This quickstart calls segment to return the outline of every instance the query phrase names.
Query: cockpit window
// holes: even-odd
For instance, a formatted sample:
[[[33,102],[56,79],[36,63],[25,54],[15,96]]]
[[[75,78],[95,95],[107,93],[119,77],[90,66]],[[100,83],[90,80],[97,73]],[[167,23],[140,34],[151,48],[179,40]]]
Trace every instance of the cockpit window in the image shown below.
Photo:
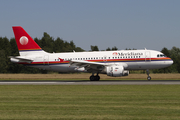
[[[158,54],[157,57],[167,57],[163,54]]]

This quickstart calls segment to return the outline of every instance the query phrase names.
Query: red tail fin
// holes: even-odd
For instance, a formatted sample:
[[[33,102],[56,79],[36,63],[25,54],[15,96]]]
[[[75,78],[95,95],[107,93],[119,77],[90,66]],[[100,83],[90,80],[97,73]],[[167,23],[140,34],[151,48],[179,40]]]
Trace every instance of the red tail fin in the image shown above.
[[[41,48],[39,46],[29,35],[21,26],[15,26],[11,28],[13,28],[13,29],[16,41],[19,51],[32,51],[41,50]]]

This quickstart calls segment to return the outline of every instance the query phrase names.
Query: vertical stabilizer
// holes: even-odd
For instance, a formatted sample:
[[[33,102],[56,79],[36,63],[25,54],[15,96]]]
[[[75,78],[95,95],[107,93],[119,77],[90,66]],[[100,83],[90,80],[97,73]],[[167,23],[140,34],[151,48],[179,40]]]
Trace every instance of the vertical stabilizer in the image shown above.
[[[30,36],[21,26],[13,26],[13,28],[12,26],[15,37],[18,49],[21,56],[23,56],[28,55],[34,53],[40,53],[44,52],[40,47]]]

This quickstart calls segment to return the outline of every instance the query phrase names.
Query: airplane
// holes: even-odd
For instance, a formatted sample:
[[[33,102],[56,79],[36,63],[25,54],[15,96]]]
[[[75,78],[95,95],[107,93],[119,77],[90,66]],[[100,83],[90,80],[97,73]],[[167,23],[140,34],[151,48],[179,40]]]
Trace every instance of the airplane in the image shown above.
[[[118,77],[124,76],[128,76],[129,74],[129,70],[146,70],[147,74],[147,80],[151,80],[151,77],[149,75],[149,70],[152,69],[158,69],[162,68],[167,67],[173,64],[173,60],[171,58],[167,57],[161,52],[153,50],[144,49],[140,50],[128,50],[108,51],[104,51],[82,52],[75,52],[75,51],[63,53],[49,53],[44,51],[30,36],[21,26],[14,26],[12,27],[15,37],[20,56],[10,56],[10,58],[11,62],[26,65],[32,67],[48,70],[56,71],[61,72],[89,72],[93,74],[89,77],[90,81],[99,81],[100,79],[99,73],[100,74],[107,74],[107,76]]]

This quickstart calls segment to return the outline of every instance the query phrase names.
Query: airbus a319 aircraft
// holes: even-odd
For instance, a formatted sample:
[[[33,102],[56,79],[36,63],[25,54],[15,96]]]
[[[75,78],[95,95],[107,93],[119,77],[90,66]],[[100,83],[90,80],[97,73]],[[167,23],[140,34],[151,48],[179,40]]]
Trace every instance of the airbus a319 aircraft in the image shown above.
[[[162,53],[158,51],[145,49],[143,50],[127,50],[109,51],[87,52],[79,52],[55,53],[48,53],[41,49],[39,45],[34,41],[22,27],[18,26],[13,26],[13,30],[15,37],[20,56],[10,56],[12,62],[14,62],[20,64],[26,65],[37,68],[55,71],[62,72],[89,72],[93,74],[89,77],[91,81],[99,81],[100,79],[99,73],[106,74],[107,74],[107,76],[117,77],[124,76],[128,76],[129,74],[129,70],[146,70],[148,75],[147,79],[151,81],[151,77],[149,75],[149,69],[157,69],[167,67],[173,64],[173,60],[170,59],[172,58],[167,57]]]

